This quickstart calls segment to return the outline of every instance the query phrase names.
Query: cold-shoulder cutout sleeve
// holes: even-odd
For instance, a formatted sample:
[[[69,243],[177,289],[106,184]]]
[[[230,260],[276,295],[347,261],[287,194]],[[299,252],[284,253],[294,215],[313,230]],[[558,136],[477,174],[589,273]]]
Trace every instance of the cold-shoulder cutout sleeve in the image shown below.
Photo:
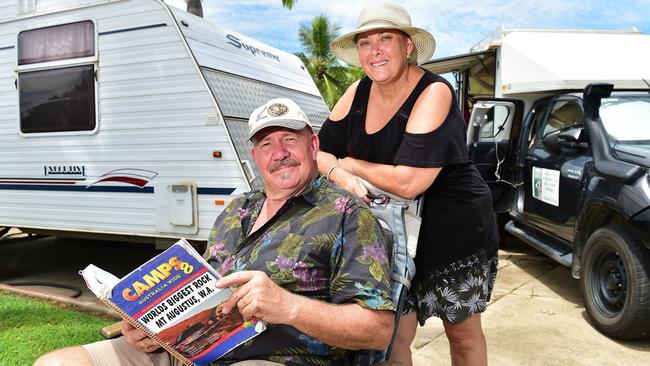
[[[466,149],[464,136],[460,134],[459,126],[452,126],[454,120],[447,120],[437,129],[427,133],[419,133],[417,134],[405,132],[399,149],[394,160],[394,164],[425,168],[443,167],[447,165],[463,163],[468,162],[468,155]]]
[[[344,120],[336,122],[333,121],[328,118],[322,126],[318,134],[320,142],[320,150],[331,154],[338,158],[344,158],[348,155],[346,145],[348,138],[348,123]]]

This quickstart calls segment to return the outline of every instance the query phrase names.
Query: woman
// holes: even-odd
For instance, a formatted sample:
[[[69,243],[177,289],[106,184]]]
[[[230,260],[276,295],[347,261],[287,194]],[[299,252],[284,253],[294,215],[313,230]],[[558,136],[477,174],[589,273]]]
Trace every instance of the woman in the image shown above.
[[[487,365],[486,341],[482,331],[480,313],[485,310],[496,276],[498,236],[493,216],[490,192],[472,162],[468,160],[465,144],[465,123],[459,110],[450,84],[443,78],[415,65],[430,59],[436,46],[433,36],[425,30],[412,27],[408,13],[397,5],[377,5],[362,9],[357,30],[337,38],[330,44],[334,54],[348,64],[362,67],[368,76],[352,85],[338,102],[320,131],[321,149],[318,155],[319,170],[331,180],[366,200],[367,190],[357,177],[363,178],[379,188],[405,198],[412,198],[425,193],[421,227],[416,258],[416,273],[406,310],[401,320],[391,359],[411,366],[410,344],[414,338],[418,320],[422,326],[428,317],[441,317],[450,345],[452,365]]]

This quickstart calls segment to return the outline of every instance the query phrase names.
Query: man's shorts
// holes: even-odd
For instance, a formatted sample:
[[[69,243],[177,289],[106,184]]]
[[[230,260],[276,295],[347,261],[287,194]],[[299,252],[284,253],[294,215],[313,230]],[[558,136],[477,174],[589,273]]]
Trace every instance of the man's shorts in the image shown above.
[[[118,365],[123,366],[183,366],[180,361],[165,351],[161,349],[159,351],[148,353],[143,352],[128,344],[122,336],[116,339],[106,340],[82,346],[86,350],[95,366],[114,366]],[[234,363],[230,366],[277,366],[281,364],[268,361],[256,360],[251,360]]]

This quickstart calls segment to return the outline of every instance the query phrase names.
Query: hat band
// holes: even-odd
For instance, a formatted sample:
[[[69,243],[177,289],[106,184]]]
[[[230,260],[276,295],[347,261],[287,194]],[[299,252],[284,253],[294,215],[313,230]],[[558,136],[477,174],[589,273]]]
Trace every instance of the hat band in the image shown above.
[[[388,26],[385,28],[391,28],[408,27],[408,25],[402,25],[392,22],[388,20],[377,20],[376,19],[363,23],[358,26],[357,31],[362,30],[362,28],[380,28],[384,26]]]

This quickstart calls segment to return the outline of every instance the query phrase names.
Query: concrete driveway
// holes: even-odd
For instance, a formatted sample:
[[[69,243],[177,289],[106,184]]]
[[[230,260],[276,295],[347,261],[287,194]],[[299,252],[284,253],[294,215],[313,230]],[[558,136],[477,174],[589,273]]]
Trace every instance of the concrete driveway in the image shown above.
[[[489,364],[501,366],[527,365],[548,366],[566,365],[579,366],[608,365],[650,365],[650,341],[626,342],[609,339],[598,332],[590,324],[580,296],[578,281],[572,278],[569,269],[554,262],[521,242],[512,239],[503,244],[499,254],[499,270],[492,299],[481,318],[488,345]],[[441,320],[430,318],[426,325],[418,330],[413,347],[415,365],[450,365],[449,348]]]
[[[611,365],[650,365],[650,341],[626,342],[612,340],[600,334],[589,325],[580,297],[577,281],[572,279],[568,269],[559,265],[518,241],[507,241],[500,252],[499,271],[492,300],[482,318],[487,339],[490,364],[499,366],[520,365],[570,365],[574,366]],[[155,254],[153,249],[141,245],[91,241],[41,238],[22,242],[0,241],[0,284],[20,280],[39,281],[43,280],[72,284],[84,290],[78,299],[68,298],[70,291],[44,287],[9,287],[0,285],[5,291],[38,291],[42,294],[92,310],[104,308],[86,289],[78,271],[91,262],[119,276],[123,276]],[[430,319],[424,327],[419,328],[413,346],[415,366],[450,365],[448,345],[440,320]]]

